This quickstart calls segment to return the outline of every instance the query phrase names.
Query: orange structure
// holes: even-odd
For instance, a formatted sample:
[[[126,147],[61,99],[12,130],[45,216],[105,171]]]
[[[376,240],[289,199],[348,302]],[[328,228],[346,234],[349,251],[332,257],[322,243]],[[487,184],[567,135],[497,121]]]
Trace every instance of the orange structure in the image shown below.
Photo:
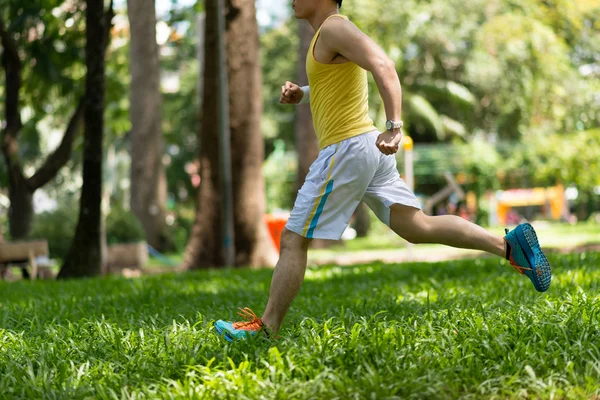
[[[501,192],[496,195],[497,207],[497,216],[499,224],[506,224],[508,215],[512,208],[516,207],[535,206],[540,206],[544,209],[546,214],[554,220],[558,220],[563,216],[566,205],[564,186],[559,185],[554,187],[544,188],[519,189],[509,190]]]
[[[283,215],[269,215],[271,214],[265,216],[265,221],[267,225],[272,239],[279,253],[280,250],[280,241],[282,232],[287,222],[288,217]]]

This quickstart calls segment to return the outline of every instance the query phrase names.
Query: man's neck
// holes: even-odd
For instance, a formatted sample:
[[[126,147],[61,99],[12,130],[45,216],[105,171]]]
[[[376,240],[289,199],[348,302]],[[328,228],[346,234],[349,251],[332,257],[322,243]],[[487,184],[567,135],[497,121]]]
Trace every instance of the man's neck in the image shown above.
[[[327,8],[317,12],[312,16],[307,19],[313,28],[315,32],[317,31],[328,17],[340,13],[337,7],[333,8]]]

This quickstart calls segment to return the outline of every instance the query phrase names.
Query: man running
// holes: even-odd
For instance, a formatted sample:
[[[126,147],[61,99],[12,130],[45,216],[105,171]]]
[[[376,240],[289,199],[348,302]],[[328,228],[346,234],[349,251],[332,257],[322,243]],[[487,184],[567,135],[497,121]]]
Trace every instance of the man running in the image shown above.
[[[398,151],[402,136],[401,106],[402,94],[400,82],[394,64],[374,42],[338,11],[343,0],[293,0],[293,7],[296,18],[308,20],[316,32],[309,48],[306,64],[309,86],[302,88],[288,81],[282,88],[280,103],[285,104],[310,103],[320,150],[317,160],[312,164],[281,237],[281,254],[272,278],[269,298],[264,314],[259,318],[247,307],[240,313],[248,321],[232,323],[220,320],[215,323],[216,331],[230,341],[252,335],[262,330],[269,334],[279,330],[291,304],[303,283],[307,261],[307,250],[312,239],[340,239],[361,199],[373,210],[377,217],[397,234],[411,243],[437,243],[460,248],[481,250],[507,259],[517,271],[527,276],[539,292],[547,291],[551,281],[551,268],[539,245],[535,231],[530,224],[521,224],[503,238],[457,216],[427,216],[421,211],[419,202],[398,173],[394,154]],[[372,73],[384,103],[387,119],[385,132],[379,132],[368,115],[368,94],[367,71]]]

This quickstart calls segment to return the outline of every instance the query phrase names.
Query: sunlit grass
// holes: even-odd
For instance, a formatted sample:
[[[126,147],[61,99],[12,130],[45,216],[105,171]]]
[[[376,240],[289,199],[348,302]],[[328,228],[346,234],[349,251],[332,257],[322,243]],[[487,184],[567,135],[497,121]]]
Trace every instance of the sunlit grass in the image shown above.
[[[537,294],[529,281],[512,270],[505,262],[487,258],[431,264],[417,263],[398,265],[371,264],[362,266],[311,268],[278,340],[255,340],[229,345],[211,331],[212,321],[219,318],[233,319],[237,307],[250,306],[260,313],[266,301],[272,270],[229,270],[150,276],[139,279],[108,278],[66,282],[30,282],[0,283],[0,398],[251,398],[279,399],[364,398],[587,398],[600,394],[600,253],[586,254],[551,257],[555,275],[551,289],[546,294]]]

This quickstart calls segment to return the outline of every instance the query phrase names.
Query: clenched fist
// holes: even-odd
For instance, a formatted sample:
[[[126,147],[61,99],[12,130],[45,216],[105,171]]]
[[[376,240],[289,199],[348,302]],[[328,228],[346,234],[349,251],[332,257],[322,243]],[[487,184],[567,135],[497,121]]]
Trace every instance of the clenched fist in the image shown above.
[[[279,100],[281,104],[298,104],[303,99],[304,94],[301,88],[297,85],[291,82],[287,81],[285,85],[282,88],[281,95]]]
[[[399,150],[399,146],[401,142],[402,138],[402,134],[401,130],[397,130],[393,131],[387,131],[379,135],[376,142],[376,145],[382,154],[389,155],[395,154]]]

